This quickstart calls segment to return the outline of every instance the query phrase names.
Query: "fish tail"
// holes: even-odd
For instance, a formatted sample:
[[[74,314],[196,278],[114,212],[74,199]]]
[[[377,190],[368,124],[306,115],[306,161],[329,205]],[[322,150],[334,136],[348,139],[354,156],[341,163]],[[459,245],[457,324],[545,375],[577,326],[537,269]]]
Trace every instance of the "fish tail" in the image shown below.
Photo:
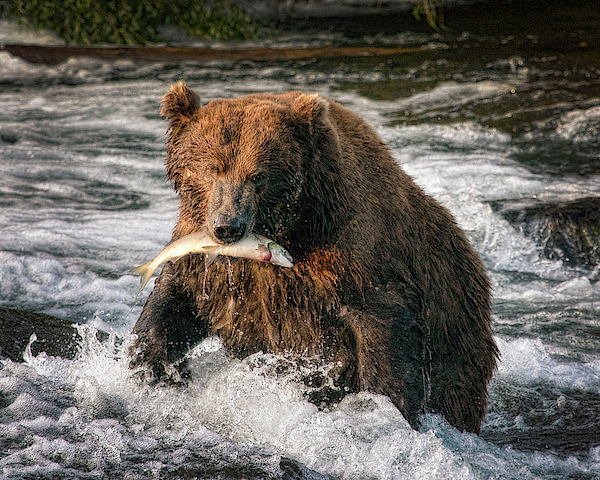
[[[155,269],[150,267],[152,262],[149,262],[145,264],[137,267],[130,270],[130,272],[137,275],[141,275],[140,283],[140,287],[139,291],[141,292],[147,284]]]

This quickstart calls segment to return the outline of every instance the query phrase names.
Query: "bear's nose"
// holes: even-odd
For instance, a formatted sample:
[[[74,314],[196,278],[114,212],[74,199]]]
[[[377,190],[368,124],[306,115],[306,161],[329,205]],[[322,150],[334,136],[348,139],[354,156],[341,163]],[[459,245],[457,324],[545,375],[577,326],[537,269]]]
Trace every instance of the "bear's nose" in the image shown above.
[[[213,231],[215,238],[225,244],[234,243],[242,238],[246,232],[247,224],[241,217],[236,217],[230,218],[223,215],[218,215],[215,219]]]

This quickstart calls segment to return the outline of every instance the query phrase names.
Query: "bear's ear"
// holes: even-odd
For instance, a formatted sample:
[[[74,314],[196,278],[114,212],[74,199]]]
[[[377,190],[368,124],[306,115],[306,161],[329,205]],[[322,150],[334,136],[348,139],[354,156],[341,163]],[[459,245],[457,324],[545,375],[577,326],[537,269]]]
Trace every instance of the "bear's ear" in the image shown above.
[[[171,87],[171,88],[164,96],[161,103],[161,115],[172,122],[189,120],[200,108],[200,100],[199,96],[182,82],[179,82]]]
[[[292,104],[292,108],[308,121],[311,133],[313,131],[315,123],[321,118],[327,115],[329,108],[327,100],[317,94],[306,94],[302,93],[295,98]]]

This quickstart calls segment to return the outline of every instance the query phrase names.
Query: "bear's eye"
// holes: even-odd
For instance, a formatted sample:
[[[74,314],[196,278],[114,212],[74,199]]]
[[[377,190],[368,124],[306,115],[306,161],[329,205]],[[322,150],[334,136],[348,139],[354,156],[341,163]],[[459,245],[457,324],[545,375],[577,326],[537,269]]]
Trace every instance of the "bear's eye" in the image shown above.
[[[209,159],[201,159],[201,165],[202,169],[201,170],[206,178],[210,179],[219,174],[222,173],[222,166],[217,162],[215,162]]]
[[[266,183],[267,179],[267,174],[264,172],[256,172],[250,177],[250,181],[256,185],[262,184]]]

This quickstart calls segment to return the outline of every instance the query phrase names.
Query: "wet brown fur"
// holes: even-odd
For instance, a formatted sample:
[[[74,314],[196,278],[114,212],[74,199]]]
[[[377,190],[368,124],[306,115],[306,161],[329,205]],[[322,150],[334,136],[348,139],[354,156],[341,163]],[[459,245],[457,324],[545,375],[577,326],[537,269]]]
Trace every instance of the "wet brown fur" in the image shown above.
[[[246,260],[216,262],[206,270],[202,255],[190,255],[165,266],[133,331],[139,336],[132,355],[132,366],[149,366],[157,377],[169,375],[169,365],[179,360],[190,347],[209,334],[219,334],[229,352],[241,357],[260,351],[321,357],[326,362],[335,362],[336,382],[352,391],[367,390],[388,395],[416,429],[421,412],[440,412],[459,429],[478,433],[487,402],[487,384],[494,370],[498,353],[490,327],[490,286],[481,262],[447,210],[426,194],[400,169],[379,137],[363,120],[331,100],[298,92],[276,95],[254,95],[234,100],[218,100],[202,107],[195,93],[180,82],[164,96],[161,112],[170,122],[167,146],[167,173],[182,201],[173,240],[203,228],[215,202],[213,188],[217,181],[242,188],[252,196],[253,231],[274,239],[291,252],[296,264],[290,269]]]

